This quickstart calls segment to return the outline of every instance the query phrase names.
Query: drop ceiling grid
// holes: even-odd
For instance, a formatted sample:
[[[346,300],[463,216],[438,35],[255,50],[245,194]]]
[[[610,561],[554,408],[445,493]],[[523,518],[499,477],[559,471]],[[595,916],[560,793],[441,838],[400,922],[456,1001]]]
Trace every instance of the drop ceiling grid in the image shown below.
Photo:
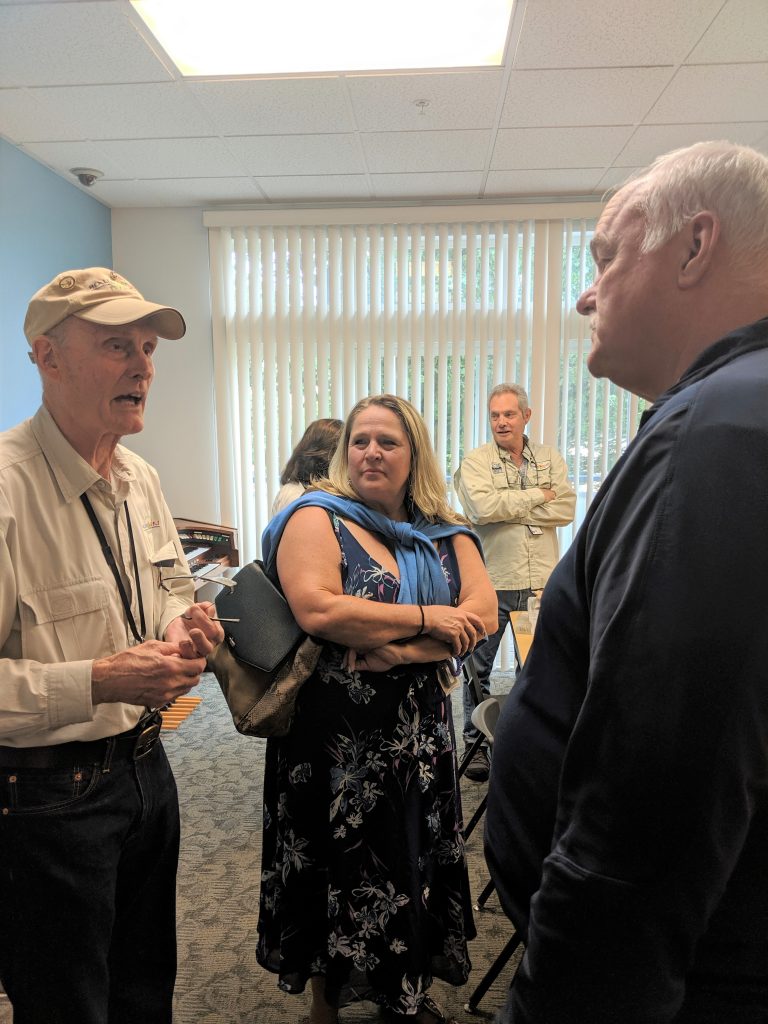
[[[726,137],[766,149],[768,137],[768,4],[766,0],[590,0],[574,5],[558,0],[520,0],[515,25],[514,67],[393,74],[219,81],[182,79],[148,43],[127,0],[0,0],[0,134],[71,181],[70,166],[96,166],[106,174],[90,193],[110,205],[165,205],[364,200],[394,198],[418,200],[598,193],[665,150],[703,138]]]

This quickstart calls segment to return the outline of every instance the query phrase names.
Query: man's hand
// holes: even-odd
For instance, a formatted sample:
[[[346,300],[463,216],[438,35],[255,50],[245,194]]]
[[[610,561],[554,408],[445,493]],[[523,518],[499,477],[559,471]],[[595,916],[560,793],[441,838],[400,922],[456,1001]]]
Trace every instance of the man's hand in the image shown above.
[[[542,488],[542,492],[544,495],[544,503],[547,503],[551,501],[556,497],[556,493],[553,489],[547,488]]]
[[[92,662],[92,704],[119,702],[150,707],[160,707],[187,693],[199,683],[200,676],[207,664],[204,657],[184,656],[178,644],[150,639],[139,645]]]
[[[224,640],[224,632],[220,624],[212,618],[216,613],[215,605],[209,601],[191,605],[183,615],[177,617],[170,622],[165,632],[165,639],[169,642],[178,644],[182,657],[189,658],[206,657],[218,643]]]

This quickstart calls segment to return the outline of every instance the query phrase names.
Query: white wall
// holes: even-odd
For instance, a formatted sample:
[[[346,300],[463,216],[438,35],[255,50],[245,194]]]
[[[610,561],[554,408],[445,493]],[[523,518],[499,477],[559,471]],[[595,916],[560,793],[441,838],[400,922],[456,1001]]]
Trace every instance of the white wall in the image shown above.
[[[171,208],[167,209],[116,209],[112,211],[113,266],[151,300],[178,307],[187,322],[187,333],[182,341],[160,341],[156,355],[156,376],[150,394],[144,431],[122,441],[157,468],[172,515],[220,522],[216,452],[208,240],[200,209]]]

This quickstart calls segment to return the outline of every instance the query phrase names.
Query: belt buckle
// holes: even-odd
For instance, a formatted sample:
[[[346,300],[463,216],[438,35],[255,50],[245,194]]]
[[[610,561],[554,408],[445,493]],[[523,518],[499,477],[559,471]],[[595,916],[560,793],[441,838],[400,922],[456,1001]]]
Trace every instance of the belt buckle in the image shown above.
[[[162,720],[161,715],[157,714],[148,720],[149,723],[137,736],[133,751],[133,760],[137,761],[148,755],[152,750],[159,739],[162,726]]]

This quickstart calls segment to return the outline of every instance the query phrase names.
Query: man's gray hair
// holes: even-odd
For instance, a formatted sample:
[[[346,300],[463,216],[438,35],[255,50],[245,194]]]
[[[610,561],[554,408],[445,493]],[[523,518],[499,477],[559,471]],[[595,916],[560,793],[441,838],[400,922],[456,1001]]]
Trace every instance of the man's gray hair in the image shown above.
[[[510,393],[515,395],[518,400],[518,405],[521,412],[525,413],[529,407],[529,401],[527,392],[521,385],[514,383],[500,383],[493,388],[488,397],[488,404],[490,409],[490,403],[492,399],[501,395]]]
[[[660,248],[701,211],[710,210],[719,217],[723,237],[737,261],[747,272],[754,263],[764,268],[768,253],[768,158],[752,148],[723,141],[707,141],[672,151],[657,158],[649,167],[627,183],[630,193],[628,201],[643,214],[646,224],[642,252],[651,252]]]
[[[68,323],[69,317],[45,331],[45,336],[60,346],[66,341],[68,330]],[[27,354],[30,361],[36,365],[42,379],[42,374],[36,359],[35,354],[32,350],[28,350]]]
[[[67,317],[46,331],[45,336],[60,344],[64,343],[67,339],[69,324],[71,317]]]

